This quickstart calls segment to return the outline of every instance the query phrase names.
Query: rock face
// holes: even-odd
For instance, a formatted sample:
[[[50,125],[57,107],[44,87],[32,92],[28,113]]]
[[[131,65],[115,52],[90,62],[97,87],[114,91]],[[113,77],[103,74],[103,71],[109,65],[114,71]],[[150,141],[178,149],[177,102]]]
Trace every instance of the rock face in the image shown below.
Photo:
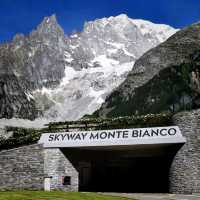
[[[132,115],[137,114],[156,113],[164,111],[168,111],[177,112],[182,110],[199,108],[200,104],[200,23],[196,23],[176,33],[165,42],[145,53],[141,58],[137,60],[132,70],[125,81],[106,99],[106,101],[96,113],[96,115],[105,116]]]
[[[85,23],[83,32],[73,34],[68,37],[65,36],[63,30],[58,24],[54,15],[50,17],[46,17],[38,27],[27,36],[19,34],[15,36],[11,43],[0,46],[0,93],[1,97],[0,102],[0,118],[19,118],[34,119],[41,116],[51,120],[62,120],[77,119],[81,117],[85,114],[90,114],[100,107],[109,93],[124,81],[129,71],[131,70],[134,63],[142,54],[151,48],[156,46],[165,40],[177,31],[170,26],[157,24],[142,20],[133,20],[122,14],[116,17],[105,18]]]
[[[0,93],[1,97],[0,112],[0,117],[11,118],[13,117],[33,119],[40,115],[41,111],[38,110],[32,95],[31,94],[32,91],[43,87],[54,87],[59,84],[60,80],[64,75],[64,71],[65,65],[63,52],[65,40],[64,33],[59,25],[57,24],[55,16],[51,16],[50,18],[45,18],[41,24],[32,32],[26,37],[22,35],[16,35],[11,43],[0,46]]]
[[[12,118],[13,116],[17,117],[33,119],[38,116],[39,112],[36,107],[35,103],[32,99],[28,99],[27,92],[26,94],[27,89],[22,88],[25,86],[22,81],[17,78],[14,74],[10,75],[7,74],[3,75],[1,73],[0,78],[0,116],[6,118]]]
[[[94,21],[86,22],[84,26],[83,32],[71,35],[67,40],[67,48],[66,50],[71,59],[69,61],[70,65],[79,68],[85,68],[90,67],[95,64],[95,61],[98,62],[98,56],[104,55],[108,59],[112,59],[117,61],[122,64],[134,61],[138,58],[145,52],[153,47],[166,40],[166,39],[177,31],[171,27],[167,25],[158,24],[154,24],[150,22],[142,20],[135,20],[128,18],[126,15],[122,14],[118,16],[100,19]],[[94,61],[91,64],[90,61]]]
[[[45,117],[53,120],[57,120],[61,121],[66,120],[74,120],[80,118],[85,114],[90,114],[99,108],[104,101],[107,95],[111,93],[116,87],[124,81],[128,73],[132,68],[135,61],[145,52],[151,48],[156,46],[165,40],[178,30],[166,25],[154,24],[150,22],[142,20],[133,20],[122,14],[118,16],[100,19],[85,23],[83,32],[73,34],[66,39],[65,59],[66,63],[65,70],[65,76],[60,85],[56,88],[52,90],[42,90],[37,92],[37,95],[43,98],[38,98],[38,103],[46,107],[44,114]],[[48,106],[40,102],[44,102],[44,95],[48,102]]]

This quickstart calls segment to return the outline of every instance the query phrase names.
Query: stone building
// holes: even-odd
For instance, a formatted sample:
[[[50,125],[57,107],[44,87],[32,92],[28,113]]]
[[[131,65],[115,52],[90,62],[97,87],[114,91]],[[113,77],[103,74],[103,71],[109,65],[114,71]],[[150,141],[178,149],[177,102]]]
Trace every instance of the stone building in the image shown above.
[[[24,189],[43,190],[45,180],[50,178],[51,182],[51,189],[62,189],[68,191],[78,191],[78,173],[77,171],[70,162],[58,148],[46,149],[41,146],[43,145],[36,144],[28,145],[13,149],[0,152],[0,190],[11,190]],[[70,184],[64,185],[62,178],[62,177],[71,176]]]
[[[67,191],[82,191],[117,192],[160,192],[185,193],[189,194],[193,193],[200,192],[200,109],[188,112],[182,112],[173,116],[173,120],[168,128],[161,127],[152,131],[154,135],[158,134],[159,130],[164,132],[160,135],[164,136],[168,133],[172,136],[174,136],[175,125],[179,127],[182,135],[175,138],[171,137],[163,139],[161,138],[153,139],[155,138],[138,139],[136,143],[131,143],[128,137],[128,131],[124,129],[123,135],[124,139],[110,139],[108,144],[105,131],[102,133],[101,138],[94,138],[98,135],[93,135],[93,142],[83,141],[76,134],[68,137],[76,137],[78,142],[59,143],[59,139],[69,136],[62,134],[64,133],[44,135],[47,139],[47,143],[26,145],[16,148],[8,150],[4,150],[0,152],[0,190],[31,189],[44,189],[46,190],[59,189]],[[133,132],[135,137],[139,135],[139,131],[141,138],[143,130],[135,130]],[[53,145],[48,144],[55,139]],[[111,138],[114,133],[109,132]],[[149,133],[145,132],[143,133],[149,136]],[[85,137],[83,133],[82,139]],[[79,143],[78,147],[75,143]]]

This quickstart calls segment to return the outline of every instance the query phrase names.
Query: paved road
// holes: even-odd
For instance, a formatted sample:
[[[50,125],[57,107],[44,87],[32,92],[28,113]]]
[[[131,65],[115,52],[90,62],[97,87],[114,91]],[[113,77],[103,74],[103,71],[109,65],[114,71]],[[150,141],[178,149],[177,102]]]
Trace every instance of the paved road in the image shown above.
[[[119,196],[123,197],[134,198],[140,200],[200,200],[200,194],[192,195],[184,195],[168,194],[144,194],[140,193],[142,194],[134,193],[103,193],[103,194],[115,196]]]

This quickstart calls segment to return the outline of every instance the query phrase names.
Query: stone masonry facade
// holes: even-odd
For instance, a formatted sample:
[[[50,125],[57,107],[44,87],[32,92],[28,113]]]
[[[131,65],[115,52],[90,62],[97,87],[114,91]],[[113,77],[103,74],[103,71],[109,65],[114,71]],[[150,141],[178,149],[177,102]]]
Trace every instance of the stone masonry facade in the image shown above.
[[[66,191],[78,191],[79,182],[78,177],[78,173],[71,163],[58,148],[49,148],[45,149],[44,150],[44,171],[49,177],[53,177],[51,179],[51,189],[60,189]],[[63,185],[62,181],[65,176],[71,177],[69,178],[71,179],[70,182],[72,182],[68,185]]]
[[[41,145],[28,145],[30,146],[25,146],[14,149],[3,151],[0,152],[0,190],[7,190],[30,189],[43,189],[44,166],[43,149]]]
[[[51,177],[51,189],[58,189],[68,191],[78,191],[78,173],[72,165],[59,149],[55,148],[49,149],[44,149],[41,145],[36,144],[32,145],[29,145],[9,150],[1,151],[0,154],[0,191],[9,190],[29,189],[34,190],[44,190],[44,179],[47,177]],[[63,185],[62,182],[64,176],[71,176],[71,185]]]
[[[0,190],[16,190],[21,189],[44,190],[44,178],[50,178],[50,185],[51,189],[58,189],[66,191],[78,191],[79,187],[78,171],[66,157],[59,148],[43,148],[42,145],[37,144],[33,144],[9,150],[1,151],[0,154]],[[170,192],[175,193],[200,193],[200,109],[195,111],[177,113],[173,118],[173,124],[179,126],[184,137],[185,136],[187,141],[176,154],[172,162],[170,169]],[[70,183],[66,184],[63,184],[64,177],[70,177]]]
[[[188,112],[182,112],[174,115],[173,120],[175,125],[179,126],[184,137],[185,136],[187,141],[177,153],[172,163],[170,171],[170,192],[175,193],[189,193],[187,194],[196,193],[200,193],[200,109]]]

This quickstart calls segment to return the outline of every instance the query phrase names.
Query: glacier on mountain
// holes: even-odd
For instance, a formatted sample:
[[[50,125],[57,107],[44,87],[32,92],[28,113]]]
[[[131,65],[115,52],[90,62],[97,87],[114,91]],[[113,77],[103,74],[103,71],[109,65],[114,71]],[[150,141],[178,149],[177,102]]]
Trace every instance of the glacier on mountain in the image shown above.
[[[90,114],[99,108],[104,101],[107,95],[111,93],[116,88],[124,81],[128,73],[132,68],[136,60],[144,53],[164,41],[177,31],[177,30],[167,25],[159,24],[155,24],[148,21],[128,18],[124,13],[118,16],[100,19],[85,23],[83,32],[73,34],[66,39],[66,49],[64,53],[66,62],[65,69],[65,76],[58,87],[51,89],[44,89],[33,93],[33,96],[41,93],[46,96],[49,101],[52,102],[52,106],[44,112],[44,117],[52,121],[77,120],[86,114]]]
[[[59,51],[59,55],[63,54],[65,66],[63,77],[59,85],[46,86],[43,84],[42,88],[37,88],[26,93],[27,99],[34,99],[38,108],[43,114],[42,118],[36,119],[33,126],[37,126],[37,123],[42,120],[46,122],[51,121],[56,121],[77,120],[86,114],[90,114],[97,110],[105,100],[106,96],[110,94],[114,90],[125,80],[129,71],[131,71],[135,61],[147,51],[168,39],[172,35],[179,30],[163,24],[155,24],[151,22],[139,19],[130,19],[126,14],[122,14],[115,17],[104,18],[93,21],[86,22],[82,32],[78,32],[66,37],[63,40],[62,31],[59,26],[59,33],[54,40],[55,44],[51,44],[50,37],[46,37],[41,34],[50,34],[53,27],[52,35],[57,29],[55,15],[52,20],[47,17],[44,22],[46,29],[42,24],[37,28],[41,41],[44,41],[45,45],[53,47],[56,44],[57,51]],[[46,76],[41,83],[50,83]],[[29,55],[31,58],[36,50],[33,49]],[[33,31],[31,34],[35,38],[36,32]],[[13,119],[13,123],[17,120]],[[61,55],[57,61],[62,57]]]

